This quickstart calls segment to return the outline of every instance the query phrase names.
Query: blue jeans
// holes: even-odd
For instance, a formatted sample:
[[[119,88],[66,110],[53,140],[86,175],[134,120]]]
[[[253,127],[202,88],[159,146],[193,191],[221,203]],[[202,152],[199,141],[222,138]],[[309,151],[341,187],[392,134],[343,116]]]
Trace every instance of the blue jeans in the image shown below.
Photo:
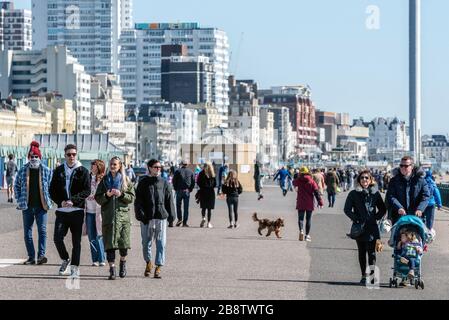
[[[23,211],[23,215],[24,237],[26,247],[29,258],[35,260],[35,251],[32,234],[33,234],[32,228],[35,220],[37,225],[38,231],[38,258],[45,256],[46,251],[47,229],[47,211],[41,208],[29,208]]]
[[[152,261],[152,249],[153,237],[156,241],[156,255],[155,266],[163,266],[165,263],[166,232],[167,226],[167,220],[154,219],[150,221],[148,225],[141,224],[141,234],[142,240],[143,258],[147,263]]]
[[[412,257],[406,257],[409,261],[409,266],[410,270],[411,270],[415,271],[416,265],[416,258]]]
[[[425,210],[423,214],[424,221],[428,229],[430,230],[432,229],[434,224],[435,210],[435,206],[428,206]]]
[[[105,252],[104,248],[103,237],[97,234],[96,219],[96,213],[86,213],[86,225],[88,237],[90,245],[91,252],[92,262],[97,262],[101,263],[105,262]]]
[[[188,191],[176,191],[176,197],[177,215],[178,221],[182,220],[184,224],[187,223],[189,215],[189,206],[190,192]],[[182,201],[184,201],[184,211],[183,213],[182,210]],[[183,214],[184,212],[184,217],[183,218]]]

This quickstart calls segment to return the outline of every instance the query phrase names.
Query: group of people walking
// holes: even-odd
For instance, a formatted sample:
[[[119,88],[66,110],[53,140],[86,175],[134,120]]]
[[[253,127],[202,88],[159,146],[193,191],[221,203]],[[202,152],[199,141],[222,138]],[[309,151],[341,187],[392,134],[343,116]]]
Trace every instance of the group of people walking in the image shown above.
[[[157,160],[147,161],[148,175],[139,178],[136,188],[132,180],[137,180],[130,167],[126,168],[120,157],[113,157],[107,164],[101,160],[91,161],[90,173],[77,159],[77,145],[69,144],[64,148],[65,161],[53,171],[43,164],[38,142],[32,141],[27,157],[29,161],[14,175],[13,187],[17,204],[17,209],[22,211],[24,230],[24,238],[28,256],[24,264],[29,265],[48,263],[46,252],[48,211],[56,204],[56,218],[53,239],[61,261],[59,275],[80,276],[79,267],[80,263],[82,235],[88,236],[93,266],[105,266],[107,261],[109,268],[109,279],[125,278],[127,274],[126,262],[131,243],[130,239],[131,229],[130,206],[134,203],[135,218],[140,222],[143,258],[146,264],[143,276],[148,277],[154,272],[154,278],[161,278],[161,270],[165,263],[166,233],[167,227],[174,227],[177,218],[176,226],[188,227],[190,195],[197,184],[199,188],[195,197],[201,208],[202,219],[200,227],[212,228],[212,211],[215,207],[217,181],[212,164],[206,163],[196,177],[185,161],[181,162],[181,167],[174,172],[172,184],[161,175],[163,165]],[[229,170],[221,183],[221,190],[226,195],[229,212],[229,228],[238,228],[238,200],[243,188],[235,171]],[[36,255],[32,234],[34,220],[38,229],[38,251]],[[65,237],[71,232],[72,250],[70,255],[65,245]],[[156,241],[156,253],[153,265],[152,241]],[[116,266],[116,256],[117,250],[120,256],[118,274]],[[176,207],[174,202],[173,189],[176,195]],[[11,171],[18,169],[11,166]]]
[[[69,274],[73,277],[79,277],[82,234],[88,235],[93,266],[104,266],[108,261],[110,281],[116,279],[116,251],[120,253],[119,276],[124,279],[127,275],[126,260],[130,247],[131,220],[129,214],[129,207],[134,201],[136,216],[141,223],[143,255],[146,262],[145,277],[151,273],[151,247],[153,236],[157,239],[157,250],[155,278],[160,278],[161,268],[164,264],[166,223],[167,219],[174,220],[174,209],[171,188],[160,176],[160,163],[155,160],[148,162],[150,175],[140,182],[136,191],[132,182],[126,172],[124,162],[118,157],[113,157],[109,162],[107,171],[105,162],[98,160],[92,161],[90,172],[77,161],[77,147],[71,143],[65,147],[65,162],[52,172],[43,162],[38,142],[32,142],[28,155],[29,162],[20,169],[14,184],[15,196],[18,204],[17,208],[23,213],[24,236],[28,257],[24,264],[30,265],[47,263],[46,251],[47,229],[47,213],[54,203],[57,205],[53,240],[62,262],[59,271],[60,276]],[[37,260],[32,235],[32,227],[35,220],[37,225],[39,238]],[[72,240],[72,254],[67,251],[64,240],[70,230]]]
[[[225,169],[219,173],[218,182],[212,163],[206,163],[201,170],[192,171],[186,162],[182,160],[179,170],[174,170],[172,184],[161,175],[163,165],[157,160],[147,161],[148,174],[140,178],[136,188],[133,183],[135,179],[119,157],[113,157],[107,164],[101,160],[92,160],[89,172],[77,159],[77,145],[70,144],[65,147],[65,162],[52,171],[43,162],[38,142],[32,142],[28,154],[28,162],[19,170],[11,164],[7,166],[9,171],[17,173],[12,180],[18,210],[22,211],[25,243],[28,257],[24,264],[45,264],[48,260],[46,256],[47,224],[47,213],[54,203],[57,207],[53,239],[61,261],[59,274],[79,277],[82,235],[88,236],[93,266],[104,266],[109,263],[109,280],[116,280],[116,252],[120,255],[118,277],[125,278],[127,274],[126,261],[130,247],[131,219],[129,213],[130,206],[134,204],[135,217],[140,223],[143,258],[146,264],[143,276],[148,277],[154,272],[154,278],[161,278],[161,271],[165,263],[166,239],[167,227],[189,227],[189,210],[191,193],[198,187],[195,198],[201,209],[201,227],[213,228],[211,221],[216,199],[215,188],[219,187],[222,194],[226,195],[229,217],[229,229],[239,228],[239,197],[243,190],[236,171]],[[369,170],[348,172],[350,177],[355,176],[355,183],[348,182],[353,189],[346,198],[344,212],[354,224],[364,223],[363,232],[357,238],[358,257],[362,278],[361,282],[365,284],[367,266],[374,266],[376,262],[376,243],[380,238],[378,223],[387,216],[394,225],[403,215],[412,215],[422,218],[429,230],[433,229],[435,210],[442,208],[441,197],[430,170],[423,171],[415,165],[412,157],[403,157],[399,168],[393,171],[388,181],[388,187],[385,202],[381,194],[375,174]],[[288,179],[297,193],[296,206],[298,217],[299,241],[311,241],[311,231],[313,210],[324,206],[323,195],[327,190],[329,207],[334,207],[336,195],[339,191],[340,179],[337,170],[330,170],[326,173],[322,170],[303,167],[291,173],[284,167],[275,175],[275,180],[279,178],[283,196],[290,189]],[[261,184],[261,166],[256,162],[254,179],[259,201],[263,198]],[[36,220],[39,238],[37,256],[32,237],[32,227]],[[71,234],[72,250],[70,255],[64,242],[69,230]],[[156,241],[156,253],[153,263],[152,242]],[[173,192],[176,196],[176,206],[174,199]]]

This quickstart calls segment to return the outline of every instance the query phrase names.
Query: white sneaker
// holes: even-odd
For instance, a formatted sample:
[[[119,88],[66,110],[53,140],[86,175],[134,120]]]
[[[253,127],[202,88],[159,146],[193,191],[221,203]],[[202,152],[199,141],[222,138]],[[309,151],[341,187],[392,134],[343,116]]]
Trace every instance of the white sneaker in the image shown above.
[[[106,266],[106,263],[104,262],[102,262],[98,265],[101,267]]]
[[[306,235],[305,240],[305,241],[310,242],[312,241],[310,235]]]
[[[213,228],[212,224],[209,222],[207,226],[209,228]]]
[[[206,219],[204,218],[203,217],[201,224],[200,223],[200,228],[203,228],[206,223]]]
[[[63,260],[63,261],[59,270],[59,275],[63,276],[64,275],[68,275],[70,268],[70,259],[66,260]]]
[[[95,262],[91,265],[95,267],[96,267],[100,266],[99,262]]]
[[[73,278],[78,278],[80,277],[80,273],[79,268],[80,267],[72,265],[71,268],[71,273],[70,277]]]

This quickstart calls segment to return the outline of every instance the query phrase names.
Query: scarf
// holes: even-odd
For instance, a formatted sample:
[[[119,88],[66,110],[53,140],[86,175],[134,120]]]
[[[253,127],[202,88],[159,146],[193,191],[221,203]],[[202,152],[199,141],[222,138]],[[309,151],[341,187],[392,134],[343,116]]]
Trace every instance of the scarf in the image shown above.
[[[122,176],[118,171],[114,179],[111,172],[109,172],[105,180],[106,186],[108,190],[117,189],[117,190],[121,190],[122,184]]]

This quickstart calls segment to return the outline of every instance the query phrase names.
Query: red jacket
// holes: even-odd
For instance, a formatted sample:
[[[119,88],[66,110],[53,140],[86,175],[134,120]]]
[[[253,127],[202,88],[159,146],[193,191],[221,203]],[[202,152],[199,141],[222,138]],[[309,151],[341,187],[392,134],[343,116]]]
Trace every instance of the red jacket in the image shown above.
[[[296,209],[299,210],[314,211],[314,203],[313,199],[315,195],[316,200],[317,198],[318,205],[323,206],[323,201],[319,192],[319,188],[313,179],[310,175],[300,175],[293,183],[294,186],[298,188],[297,197],[297,204]]]

